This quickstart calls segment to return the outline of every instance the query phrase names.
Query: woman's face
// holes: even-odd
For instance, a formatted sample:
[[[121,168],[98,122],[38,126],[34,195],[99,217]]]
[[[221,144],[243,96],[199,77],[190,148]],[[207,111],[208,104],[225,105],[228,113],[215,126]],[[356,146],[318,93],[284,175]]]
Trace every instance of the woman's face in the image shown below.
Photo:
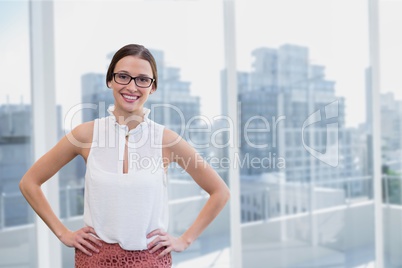
[[[108,86],[112,89],[115,101],[115,109],[118,110],[129,113],[138,112],[142,113],[143,106],[148,98],[149,94],[152,94],[154,90],[154,84],[147,88],[141,88],[136,85],[134,80],[131,80],[128,85],[122,85],[118,83],[113,79],[108,82]],[[151,66],[149,62],[134,56],[126,56],[118,61],[114,69],[114,73],[126,74],[132,77],[144,77],[153,78],[153,74]]]

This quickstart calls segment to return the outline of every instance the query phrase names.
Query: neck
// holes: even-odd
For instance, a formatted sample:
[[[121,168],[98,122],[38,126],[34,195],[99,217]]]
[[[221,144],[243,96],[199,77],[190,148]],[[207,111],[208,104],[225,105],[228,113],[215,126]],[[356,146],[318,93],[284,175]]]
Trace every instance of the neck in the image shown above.
[[[136,128],[140,123],[144,121],[144,114],[142,108],[131,112],[123,111],[122,110],[115,107],[115,109],[113,113],[117,121],[120,125],[128,125],[126,126],[130,129],[129,130]]]

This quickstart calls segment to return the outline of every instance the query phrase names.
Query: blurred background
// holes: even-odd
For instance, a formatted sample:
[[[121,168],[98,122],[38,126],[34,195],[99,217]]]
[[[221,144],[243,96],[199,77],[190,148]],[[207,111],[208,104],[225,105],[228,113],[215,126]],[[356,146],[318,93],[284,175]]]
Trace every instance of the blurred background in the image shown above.
[[[159,87],[147,103],[152,119],[176,131],[189,141],[220,174],[232,191],[231,201],[217,218],[187,251],[173,254],[174,267],[402,267],[402,232],[402,81],[399,68],[402,57],[402,36],[397,34],[402,25],[402,0],[263,0],[209,1],[193,0],[89,1],[0,1],[0,267],[74,267],[74,251],[43,235],[47,231],[19,192],[18,183],[31,164],[78,124],[103,116],[114,98],[105,84],[105,74],[112,56],[121,47],[130,43],[142,44],[151,50],[156,59],[159,73]],[[60,171],[45,190],[54,209],[69,228],[76,229],[83,227],[84,160],[77,157]],[[208,196],[180,167],[172,166],[169,172],[170,219],[169,230],[174,236],[183,233],[194,220]]]

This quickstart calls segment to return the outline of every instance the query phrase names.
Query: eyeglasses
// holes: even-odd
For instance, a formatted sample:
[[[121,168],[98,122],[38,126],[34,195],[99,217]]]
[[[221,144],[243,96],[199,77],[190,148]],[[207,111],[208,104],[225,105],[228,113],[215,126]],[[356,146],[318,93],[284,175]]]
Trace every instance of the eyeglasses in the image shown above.
[[[155,80],[154,78],[151,78],[144,76],[133,77],[125,73],[113,73],[113,77],[115,82],[122,85],[128,85],[133,79],[136,85],[137,86],[141,88],[146,88],[150,87]]]

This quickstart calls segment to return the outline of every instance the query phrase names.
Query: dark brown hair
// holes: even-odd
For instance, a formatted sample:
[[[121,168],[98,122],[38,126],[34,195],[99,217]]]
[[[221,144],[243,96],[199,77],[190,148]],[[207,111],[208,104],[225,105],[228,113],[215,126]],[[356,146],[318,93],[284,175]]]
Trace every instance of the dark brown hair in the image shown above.
[[[153,84],[155,90],[157,89],[158,81],[157,67],[156,62],[153,56],[148,49],[141,45],[135,44],[129,44],[119,49],[114,55],[109,66],[106,76],[106,84],[108,87],[108,83],[113,80],[113,73],[116,65],[119,60],[127,56],[134,56],[147,61],[150,63],[153,74],[153,77],[155,80]]]

